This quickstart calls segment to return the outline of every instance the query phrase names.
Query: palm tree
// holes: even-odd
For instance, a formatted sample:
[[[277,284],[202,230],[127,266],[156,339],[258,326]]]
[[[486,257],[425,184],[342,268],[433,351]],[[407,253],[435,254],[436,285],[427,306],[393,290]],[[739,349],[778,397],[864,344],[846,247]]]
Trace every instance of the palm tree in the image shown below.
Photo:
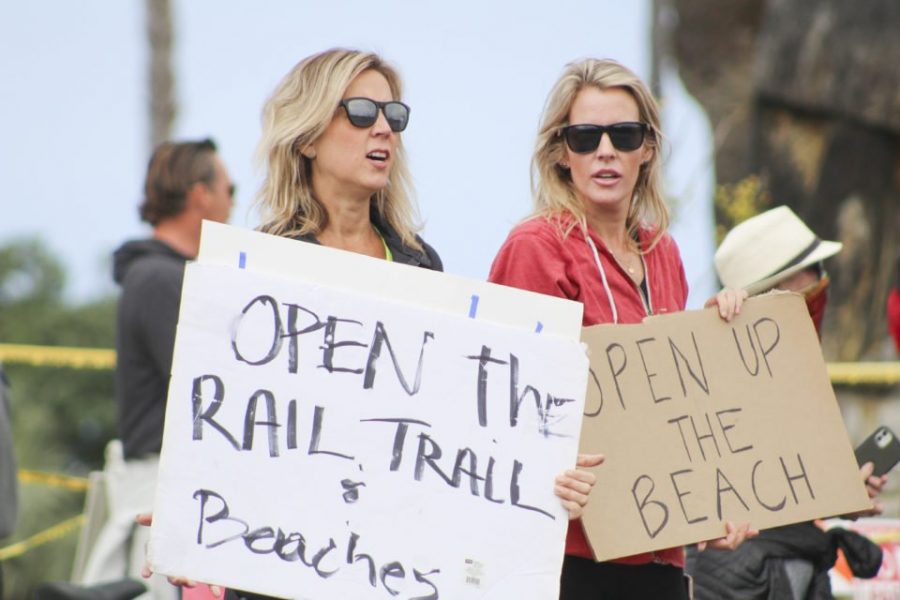
[[[174,76],[171,63],[173,34],[170,0],[146,0],[146,21],[150,53],[149,76],[149,98],[150,136],[151,148],[169,138],[176,111],[176,105],[174,95]]]

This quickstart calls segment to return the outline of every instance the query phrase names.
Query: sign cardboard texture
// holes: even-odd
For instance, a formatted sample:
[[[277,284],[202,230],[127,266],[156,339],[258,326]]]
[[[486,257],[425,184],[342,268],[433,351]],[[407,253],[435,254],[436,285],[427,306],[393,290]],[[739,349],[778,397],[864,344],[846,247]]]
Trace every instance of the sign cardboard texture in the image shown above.
[[[591,365],[580,451],[606,454],[606,462],[595,470],[598,479],[583,517],[586,533],[597,560],[606,560],[721,537],[725,533],[724,521],[747,522],[760,529],[853,512],[870,506],[826,371],[819,344],[802,298],[795,294],[774,294],[745,301],[741,314],[731,324],[721,320],[714,309],[648,318],[643,324],[584,328],[582,338],[588,345]]]
[[[584,349],[579,340],[532,331],[530,315],[526,326],[514,327],[416,303],[418,298],[393,299],[304,279],[304,264],[335,258],[348,279],[371,264],[366,258],[295,242],[285,260],[292,264],[292,277],[251,269],[256,246],[245,246],[246,268],[198,262],[186,269],[168,402],[152,536],[151,564],[156,572],[283,597],[316,599],[543,599],[557,597],[567,515],[553,491],[554,476],[575,463],[588,370]],[[393,265],[396,277],[417,277],[422,270]],[[530,294],[517,292],[523,314],[528,312]]]

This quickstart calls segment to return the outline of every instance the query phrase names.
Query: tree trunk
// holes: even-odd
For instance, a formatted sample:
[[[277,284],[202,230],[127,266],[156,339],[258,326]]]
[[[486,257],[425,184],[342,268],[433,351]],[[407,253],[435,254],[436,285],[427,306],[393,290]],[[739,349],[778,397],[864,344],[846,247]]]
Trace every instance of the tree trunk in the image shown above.
[[[150,141],[152,149],[160,143],[169,139],[176,111],[176,105],[174,95],[174,77],[171,63],[173,35],[170,0],[146,0],[146,18],[150,57],[148,85],[149,93]]]
[[[716,0],[671,0],[678,13],[672,45],[684,82],[708,111],[715,133],[719,220],[725,228],[757,211],[787,203],[822,238],[842,240],[844,250],[826,263],[833,280],[823,339],[827,357],[844,361],[882,355],[886,334],[884,309],[887,293],[894,278],[900,220],[900,69],[900,37],[895,33],[900,20],[900,4],[893,0],[738,0],[726,3]]]

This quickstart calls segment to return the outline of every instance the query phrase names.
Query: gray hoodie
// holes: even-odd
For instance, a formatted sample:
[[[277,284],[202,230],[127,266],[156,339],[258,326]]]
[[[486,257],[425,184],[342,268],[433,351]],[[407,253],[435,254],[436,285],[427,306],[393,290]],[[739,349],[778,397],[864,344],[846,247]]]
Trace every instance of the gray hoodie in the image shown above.
[[[122,440],[125,458],[136,458],[160,452],[165,410],[184,271],[187,258],[159,240],[148,239],[127,242],[114,252],[113,278],[122,288],[118,306],[116,339],[117,363],[115,378],[115,391],[118,409],[119,436]]]

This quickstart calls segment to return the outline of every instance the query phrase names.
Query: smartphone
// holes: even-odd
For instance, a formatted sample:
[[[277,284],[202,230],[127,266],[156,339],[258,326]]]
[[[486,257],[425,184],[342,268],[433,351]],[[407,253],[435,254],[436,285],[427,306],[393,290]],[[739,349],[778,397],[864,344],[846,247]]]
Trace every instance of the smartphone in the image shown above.
[[[861,444],[855,450],[857,461],[860,466],[868,462],[874,463],[873,476],[880,476],[889,472],[900,460],[900,441],[891,429],[885,426],[880,426]]]

